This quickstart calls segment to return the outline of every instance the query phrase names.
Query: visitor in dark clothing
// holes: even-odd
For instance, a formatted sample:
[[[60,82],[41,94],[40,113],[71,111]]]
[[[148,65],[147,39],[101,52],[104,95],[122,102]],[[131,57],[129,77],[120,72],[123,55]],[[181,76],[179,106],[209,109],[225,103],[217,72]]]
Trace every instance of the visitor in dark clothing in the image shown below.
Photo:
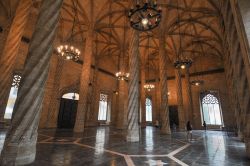
[[[186,125],[187,135],[187,140],[189,140],[189,137],[191,141],[192,139],[192,126],[189,120]]]

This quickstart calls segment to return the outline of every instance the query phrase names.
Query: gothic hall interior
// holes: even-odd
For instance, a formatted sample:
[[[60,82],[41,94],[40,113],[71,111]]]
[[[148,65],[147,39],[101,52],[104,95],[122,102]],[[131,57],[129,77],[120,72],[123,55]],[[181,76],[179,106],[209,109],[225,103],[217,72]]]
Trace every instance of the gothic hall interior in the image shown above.
[[[250,166],[250,0],[0,0],[0,166],[17,166],[21,165],[36,166],[162,166],[166,165],[177,166]]]

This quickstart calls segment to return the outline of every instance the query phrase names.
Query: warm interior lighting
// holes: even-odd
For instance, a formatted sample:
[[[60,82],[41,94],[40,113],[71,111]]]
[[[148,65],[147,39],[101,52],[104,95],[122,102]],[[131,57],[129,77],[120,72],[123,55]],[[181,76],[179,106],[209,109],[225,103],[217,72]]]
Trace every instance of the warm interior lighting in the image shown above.
[[[115,74],[119,81],[120,80],[128,80],[129,76],[129,73],[118,71],[120,72],[118,72]]]
[[[194,80],[190,82],[192,86],[193,85],[196,86],[200,86],[204,84],[204,81],[202,80]]]
[[[155,88],[155,85],[153,84],[145,84],[144,87],[147,91],[150,91]]]
[[[181,59],[177,59],[174,63],[175,68],[179,69],[183,69],[191,67],[191,66],[193,62],[191,59],[185,58],[179,58]]]
[[[65,45],[61,45],[57,47],[57,51],[59,55],[60,56],[64,59],[66,60],[70,60],[77,61],[79,59],[80,51],[76,48],[72,46]]]
[[[181,69],[185,69],[185,65],[181,65],[180,67]]]
[[[135,29],[141,31],[147,31],[153,29],[158,26],[161,20],[161,10],[158,6],[156,1],[154,0],[145,0],[147,1],[143,1],[137,2],[136,6],[131,8],[128,15],[130,22],[130,26]]]
[[[142,21],[142,23],[145,27],[148,23],[148,19],[147,18],[143,18]]]

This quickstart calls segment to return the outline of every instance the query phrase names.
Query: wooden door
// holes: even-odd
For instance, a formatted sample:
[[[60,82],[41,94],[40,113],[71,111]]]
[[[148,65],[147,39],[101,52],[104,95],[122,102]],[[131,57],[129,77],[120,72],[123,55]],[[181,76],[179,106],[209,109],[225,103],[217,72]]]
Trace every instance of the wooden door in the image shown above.
[[[178,106],[169,106],[169,116],[170,126],[172,129],[174,124],[176,125],[174,126],[179,126],[178,111]]]
[[[58,125],[57,123],[58,128],[67,128],[72,129],[74,126],[76,117],[77,107],[78,101],[76,100],[67,99],[61,98],[59,113],[58,118]]]

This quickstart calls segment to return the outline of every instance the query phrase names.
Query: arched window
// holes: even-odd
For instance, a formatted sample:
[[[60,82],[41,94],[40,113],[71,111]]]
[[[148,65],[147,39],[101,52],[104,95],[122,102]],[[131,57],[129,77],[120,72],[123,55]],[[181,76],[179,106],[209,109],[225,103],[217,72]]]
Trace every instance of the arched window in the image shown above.
[[[146,121],[148,122],[152,122],[152,100],[150,98],[146,98],[146,103],[145,101],[146,109]]]
[[[222,125],[222,119],[220,105],[219,101],[217,97],[210,93],[208,93],[203,97],[201,103],[202,101],[202,108],[203,120],[205,120],[207,124],[214,125]]]
[[[67,93],[63,95],[62,98],[74,100],[79,100],[79,94],[77,93]]]
[[[13,111],[13,110],[17,96],[17,92],[18,92],[19,85],[21,78],[21,76],[17,74],[15,74],[13,78],[12,86],[10,90],[9,96],[6,108],[5,110],[4,119],[11,119]]]
[[[106,94],[102,94],[102,93],[100,94],[99,107],[98,120],[102,121],[106,121],[107,119],[108,103],[108,95]]]

